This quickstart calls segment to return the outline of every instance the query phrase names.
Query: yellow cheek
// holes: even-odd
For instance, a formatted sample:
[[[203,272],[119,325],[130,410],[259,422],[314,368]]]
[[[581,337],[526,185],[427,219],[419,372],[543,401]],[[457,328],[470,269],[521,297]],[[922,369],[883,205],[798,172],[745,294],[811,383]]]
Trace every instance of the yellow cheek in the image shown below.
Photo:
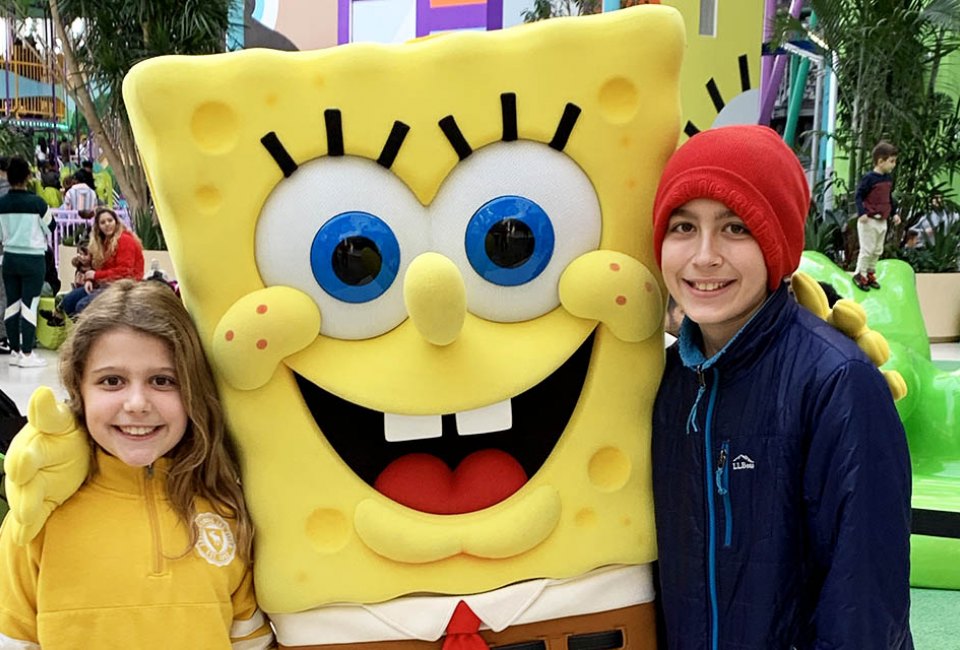
[[[229,384],[238,390],[253,390],[266,384],[284,359],[310,345],[318,336],[321,318],[317,306],[309,296],[289,287],[271,287],[247,294],[232,305],[220,320],[215,330],[212,348],[214,364]]]
[[[566,268],[560,280],[559,289],[561,304],[570,314],[582,318],[599,321],[606,325],[619,340],[626,342],[639,342],[647,339],[660,329],[663,319],[663,302],[658,282],[652,273],[641,263],[634,258],[616,251],[601,250],[588,253],[576,259]]]

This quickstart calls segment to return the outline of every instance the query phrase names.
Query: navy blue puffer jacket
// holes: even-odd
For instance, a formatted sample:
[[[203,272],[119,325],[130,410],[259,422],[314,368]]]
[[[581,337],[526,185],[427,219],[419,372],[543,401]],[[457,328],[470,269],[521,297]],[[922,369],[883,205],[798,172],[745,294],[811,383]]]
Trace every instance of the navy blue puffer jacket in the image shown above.
[[[654,411],[652,462],[663,610],[668,647],[674,650],[828,650],[877,650],[913,648],[909,627],[909,565],[910,467],[905,435],[883,377],[854,343],[796,304],[783,286],[720,352],[708,360],[700,351],[698,326],[685,320],[678,343],[668,350],[666,368]]]

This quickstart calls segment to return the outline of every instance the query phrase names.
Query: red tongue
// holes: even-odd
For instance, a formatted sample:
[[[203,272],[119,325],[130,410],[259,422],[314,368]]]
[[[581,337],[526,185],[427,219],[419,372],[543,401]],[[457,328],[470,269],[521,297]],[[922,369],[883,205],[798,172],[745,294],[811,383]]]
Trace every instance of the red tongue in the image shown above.
[[[504,451],[489,449],[475,452],[464,458],[454,472],[443,461],[433,455],[421,453],[407,454],[390,463],[377,478],[374,484],[375,489],[392,500],[419,511],[435,514],[461,514],[484,509],[506,499],[526,483],[527,477],[519,463]]]

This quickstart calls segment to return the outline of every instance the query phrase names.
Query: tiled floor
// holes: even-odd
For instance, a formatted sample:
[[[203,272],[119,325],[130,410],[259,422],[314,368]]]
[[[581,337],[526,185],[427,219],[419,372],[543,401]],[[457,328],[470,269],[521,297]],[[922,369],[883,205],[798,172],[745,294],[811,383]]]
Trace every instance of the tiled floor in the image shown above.
[[[6,355],[0,356],[0,389],[14,400],[21,412],[25,414],[30,396],[35,388],[41,385],[46,385],[54,388],[57,395],[65,399],[66,395],[58,379],[57,352],[41,349],[36,352],[48,361],[48,366],[43,368],[31,368],[27,369],[9,366],[8,362],[10,357]]]

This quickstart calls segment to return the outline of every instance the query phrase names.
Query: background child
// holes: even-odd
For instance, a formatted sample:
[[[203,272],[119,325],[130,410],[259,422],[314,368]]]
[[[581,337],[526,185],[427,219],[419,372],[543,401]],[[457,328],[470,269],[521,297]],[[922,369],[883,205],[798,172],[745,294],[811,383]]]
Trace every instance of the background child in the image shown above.
[[[899,225],[900,219],[896,200],[893,196],[893,179],[891,175],[897,164],[897,150],[895,146],[885,141],[880,141],[874,148],[872,154],[874,168],[863,177],[857,187],[855,198],[858,217],[857,228],[860,247],[854,281],[858,288],[864,291],[881,288],[875,276],[876,263],[882,255],[888,226],[887,222],[892,218],[895,225]]]
[[[236,459],[227,444],[224,423],[211,373],[194,327],[181,303],[167,287],[124,280],[113,284],[95,300],[74,329],[61,354],[61,379],[69,394],[69,407],[88,432],[93,463],[89,479],[74,496],[53,512],[40,534],[25,547],[15,545],[11,525],[0,527],[0,646],[59,648],[87,647],[188,648],[228,648],[242,637],[245,648],[266,648],[273,636],[255,604],[250,563],[252,526],[241,496]]]
[[[666,367],[654,410],[652,460],[662,605],[667,647],[742,650],[838,648],[912,649],[909,625],[910,465],[905,436],[884,378],[854,343],[792,300],[782,280],[799,266],[809,199],[808,183],[794,154],[772,130],[755,125],[718,128],[695,135],[672,156],[664,171],[654,204],[654,243],[667,288],[685,313],[678,342],[667,351]]]
[[[93,286],[91,281],[86,280],[85,275],[87,271],[93,270],[92,257],[89,248],[89,243],[86,239],[78,243],[76,255],[72,258],[71,263],[75,270],[75,277],[73,282],[71,288],[75,289],[85,286],[86,282],[91,282],[90,289],[87,293],[92,293]]]

